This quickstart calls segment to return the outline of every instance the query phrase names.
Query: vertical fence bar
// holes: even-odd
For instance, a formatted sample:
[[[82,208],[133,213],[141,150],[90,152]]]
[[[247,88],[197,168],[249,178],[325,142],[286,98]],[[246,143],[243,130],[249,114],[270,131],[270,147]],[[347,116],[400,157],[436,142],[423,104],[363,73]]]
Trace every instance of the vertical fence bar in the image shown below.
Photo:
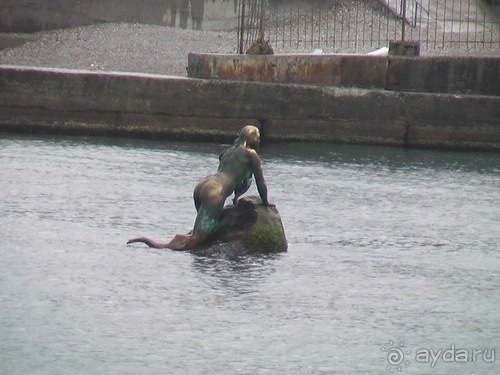
[[[471,21],[470,12],[470,0],[467,5],[467,30],[466,45],[467,49],[469,48],[470,30],[470,19]]]
[[[321,28],[322,24],[322,11],[321,6],[318,11],[318,42],[317,40],[318,47],[321,45],[322,41],[322,32]]]
[[[484,13],[483,16],[483,21],[482,25],[483,25],[482,37],[483,43],[482,42],[483,48],[484,48],[486,44],[485,42],[486,36],[486,13]]]
[[[492,23],[490,29],[491,31],[491,36],[490,40],[491,42],[490,46],[493,47],[494,45],[494,31],[495,29],[498,37],[499,28],[494,26]],[[494,4],[492,1],[491,4],[492,9],[493,11]],[[500,39],[498,43],[497,42],[497,47],[499,47],[500,45]]]
[[[463,36],[464,31],[463,28],[463,21],[462,21],[464,16],[463,5],[461,1],[458,1],[458,15],[455,17],[458,18],[458,34],[457,38],[458,38],[457,44],[457,48],[461,48],[464,41]]]
[[[444,4],[443,19],[443,30],[442,34],[443,34],[442,43],[442,47],[443,49],[445,45],[446,27],[446,22],[447,4],[447,0],[444,0]]]
[[[311,42],[310,47],[312,48],[314,47],[315,29],[315,21],[314,17],[315,11],[315,2],[313,1],[311,5],[310,14],[311,32]]]
[[[260,6],[260,17],[259,24],[260,22],[259,34],[260,34],[264,35],[266,31],[266,11],[265,2],[268,0],[259,0],[261,1]]]
[[[359,23],[358,25],[359,9],[359,2],[356,2],[355,10],[354,17],[355,15],[355,20],[353,24],[356,25],[354,34],[354,48],[356,52],[358,49],[359,36],[358,35],[358,29]]]
[[[450,37],[450,41],[449,42],[451,46],[452,44],[454,39],[455,23],[455,15],[454,17],[455,9],[455,1],[453,0],[451,0],[451,18],[452,16],[451,23],[451,32],[449,33]]]
[[[371,26],[370,31],[370,47],[373,47],[373,41],[375,25],[374,18],[374,7],[372,7],[370,22]]]
[[[325,35],[325,45],[328,45],[328,42],[330,38],[330,27],[329,29],[330,24],[329,19],[330,21],[330,9],[327,9],[326,12],[326,21],[325,26],[326,30]]]
[[[347,18],[348,16],[347,25],[347,37],[346,44],[348,49],[350,48],[351,40],[351,27],[352,23],[351,16],[351,12],[347,12]]]
[[[426,39],[427,37],[426,44],[426,48],[428,48],[430,44],[430,36],[432,31],[431,28],[431,24],[430,11],[431,13],[430,7],[430,3],[429,3],[427,11],[426,25],[427,29],[427,34]]]
[[[333,9],[332,7],[333,15],[332,13],[333,23],[333,27],[332,34],[330,37],[332,45],[331,43],[331,45],[334,52],[336,49],[337,26],[337,20],[338,8],[338,4],[334,4]]]
[[[478,5],[476,1],[475,7],[474,24],[474,48],[478,49],[477,48],[477,43],[478,25]]]
[[[434,9],[434,30],[434,43],[433,48],[436,49],[437,45],[437,37],[438,27],[437,16],[438,8],[436,5],[436,9]],[[429,12],[431,12],[431,9],[429,4]],[[430,16],[429,14],[429,18],[430,20]]]
[[[387,17],[385,22],[385,26],[387,35],[390,35],[391,29],[390,31],[389,24],[389,17]],[[394,39],[396,39],[395,37]]]
[[[381,21],[379,18],[378,23],[378,42],[379,46],[381,43],[381,36],[382,34],[381,30],[382,31]]]
[[[365,44],[365,35],[366,17],[366,13],[364,12],[365,8],[363,6],[362,26],[363,24],[362,33],[362,40],[361,42],[364,47]]]
[[[240,35],[239,46],[239,53],[243,55],[244,45],[245,17],[245,0],[240,0],[239,5],[240,3],[240,22],[239,31]]]
[[[401,40],[403,40],[404,42],[406,35],[406,21],[405,23],[406,17],[406,0],[402,0],[402,22],[401,20],[402,26],[402,31]]]
[[[296,27],[297,31],[297,35],[295,45],[295,47],[298,47],[298,45],[301,35],[301,19],[299,9],[297,6],[296,13],[296,21],[297,25]]]
[[[492,24],[490,28],[489,42],[489,46],[492,47],[493,45],[493,30],[494,28]],[[492,1],[491,4],[492,10],[494,5]]]
[[[337,36],[337,41],[340,41],[340,48],[342,48],[342,39],[344,35],[344,21],[343,17],[341,17],[340,22],[340,35]]]

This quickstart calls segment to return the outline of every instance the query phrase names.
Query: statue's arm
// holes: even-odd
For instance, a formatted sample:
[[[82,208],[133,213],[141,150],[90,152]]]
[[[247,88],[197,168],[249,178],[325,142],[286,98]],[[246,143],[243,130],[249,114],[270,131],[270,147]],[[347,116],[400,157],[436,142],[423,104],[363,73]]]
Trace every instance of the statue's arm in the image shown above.
[[[249,150],[250,162],[251,166],[255,179],[258,191],[262,201],[265,206],[275,206],[269,203],[268,200],[267,186],[264,177],[261,165],[260,159],[257,154],[254,150]]]

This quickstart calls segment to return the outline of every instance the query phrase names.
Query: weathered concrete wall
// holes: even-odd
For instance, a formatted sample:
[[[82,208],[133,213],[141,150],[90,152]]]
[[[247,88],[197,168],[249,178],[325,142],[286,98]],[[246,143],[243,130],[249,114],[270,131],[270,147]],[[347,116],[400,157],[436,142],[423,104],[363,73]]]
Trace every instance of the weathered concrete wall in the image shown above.
[[[91,0],[1,0],[0,5],[0,32],[15,33],[28,33],[44,30],[88,25],[106,22],[128,22],[210,30],[220,30],[234,28],[237,23],[237,16],[233,3],[220,0],[211,1],[201,0]]]
[[[231,141],[244,123],[256,124],[261,128],[264,141],[314,140],[406,146],[500,150],[500,96],[435,94],[390,91],[378,89],[356,89],[307,85],[276,84],[195,79],[141,74],[112,73],[6,66],[0,66],[0,131],[133,136],[173,140],[182,139],[218,141]]]
[[[391,56],[388,60],[387,81],[386,89],[401,91],[413,91],[433,93],[435,92],[469,94],[500,95],[500,58],[496,57],[441,57],[437,56],[413,58],[395,57]]]
[[[162,19],[166,9],[165,1],[159,0],[151,0],[147,2],[136,0],[90,0],[86,1],[72,0],[2,0],[0,6],[0,32],[34,32],[43,30],[93,24],[104,22],[140,22],[156,24],[164,23]]]
[[[387,65],[387,56],[348,55],[313,55],[309,54],[277,55],[261,55],[207,54],[189,53],[188,58],[188,76],[193,78],[284,83],[314,84],[326,86],[337,86],[384,89],[386,85]]]
[[[392,56],[324,54],[320,55],[274,55],[268,56],[205,54],[193,54],[188,55],[188,76],[194,78],[283,83],[318,84],[317,85],[383,89],[403,91],[479,94],[484,95],[500,95],[500,58],[490,57],[424,57],[412,58]]]

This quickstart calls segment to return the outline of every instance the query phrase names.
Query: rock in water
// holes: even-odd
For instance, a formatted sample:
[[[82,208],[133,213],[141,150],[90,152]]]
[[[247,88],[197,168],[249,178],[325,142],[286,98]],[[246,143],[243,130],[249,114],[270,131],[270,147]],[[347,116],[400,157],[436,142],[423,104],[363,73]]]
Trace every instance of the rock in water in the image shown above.
[[[280,215],[276,207],[265,207],[257,196],[249,196],[240,199],[236,206],[229,206],[225,207],[219,221],[219,227],[204,243],[191,250],[192,253],[200,255],[222,254],[228,256],[235,256],[259,253],[265,254],[283,252],[287,252],[287,241]]]

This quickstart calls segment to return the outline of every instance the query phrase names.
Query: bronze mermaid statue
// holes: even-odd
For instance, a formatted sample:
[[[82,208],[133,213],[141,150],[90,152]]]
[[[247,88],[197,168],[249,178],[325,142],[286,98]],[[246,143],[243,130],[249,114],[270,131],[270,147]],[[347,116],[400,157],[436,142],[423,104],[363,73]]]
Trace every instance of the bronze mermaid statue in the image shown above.
[[[186,235],[178,234],[168,243],[160,243],[146,237],[141,237],[130,239],[127,244],[141,242],[151,247],[160,249],[165,248],[175,250],[191,250],[204,241],[216,228],[226,200],[232,193],[236,194],[232,202],[236,205],[239,197],[247,191],[250,186],[253,174],[257,188],[262,201],[265,206],[275,206],[268,202],[267,188],[262,170],[260,159],[256,151],[260,143],[260,133],[257,127],[248,125],[241,130],[232,147],[223,152],[219,158],[219,166],[216,174],[205,177],[196,185],[193,195],[197,215],[192,232]]]

